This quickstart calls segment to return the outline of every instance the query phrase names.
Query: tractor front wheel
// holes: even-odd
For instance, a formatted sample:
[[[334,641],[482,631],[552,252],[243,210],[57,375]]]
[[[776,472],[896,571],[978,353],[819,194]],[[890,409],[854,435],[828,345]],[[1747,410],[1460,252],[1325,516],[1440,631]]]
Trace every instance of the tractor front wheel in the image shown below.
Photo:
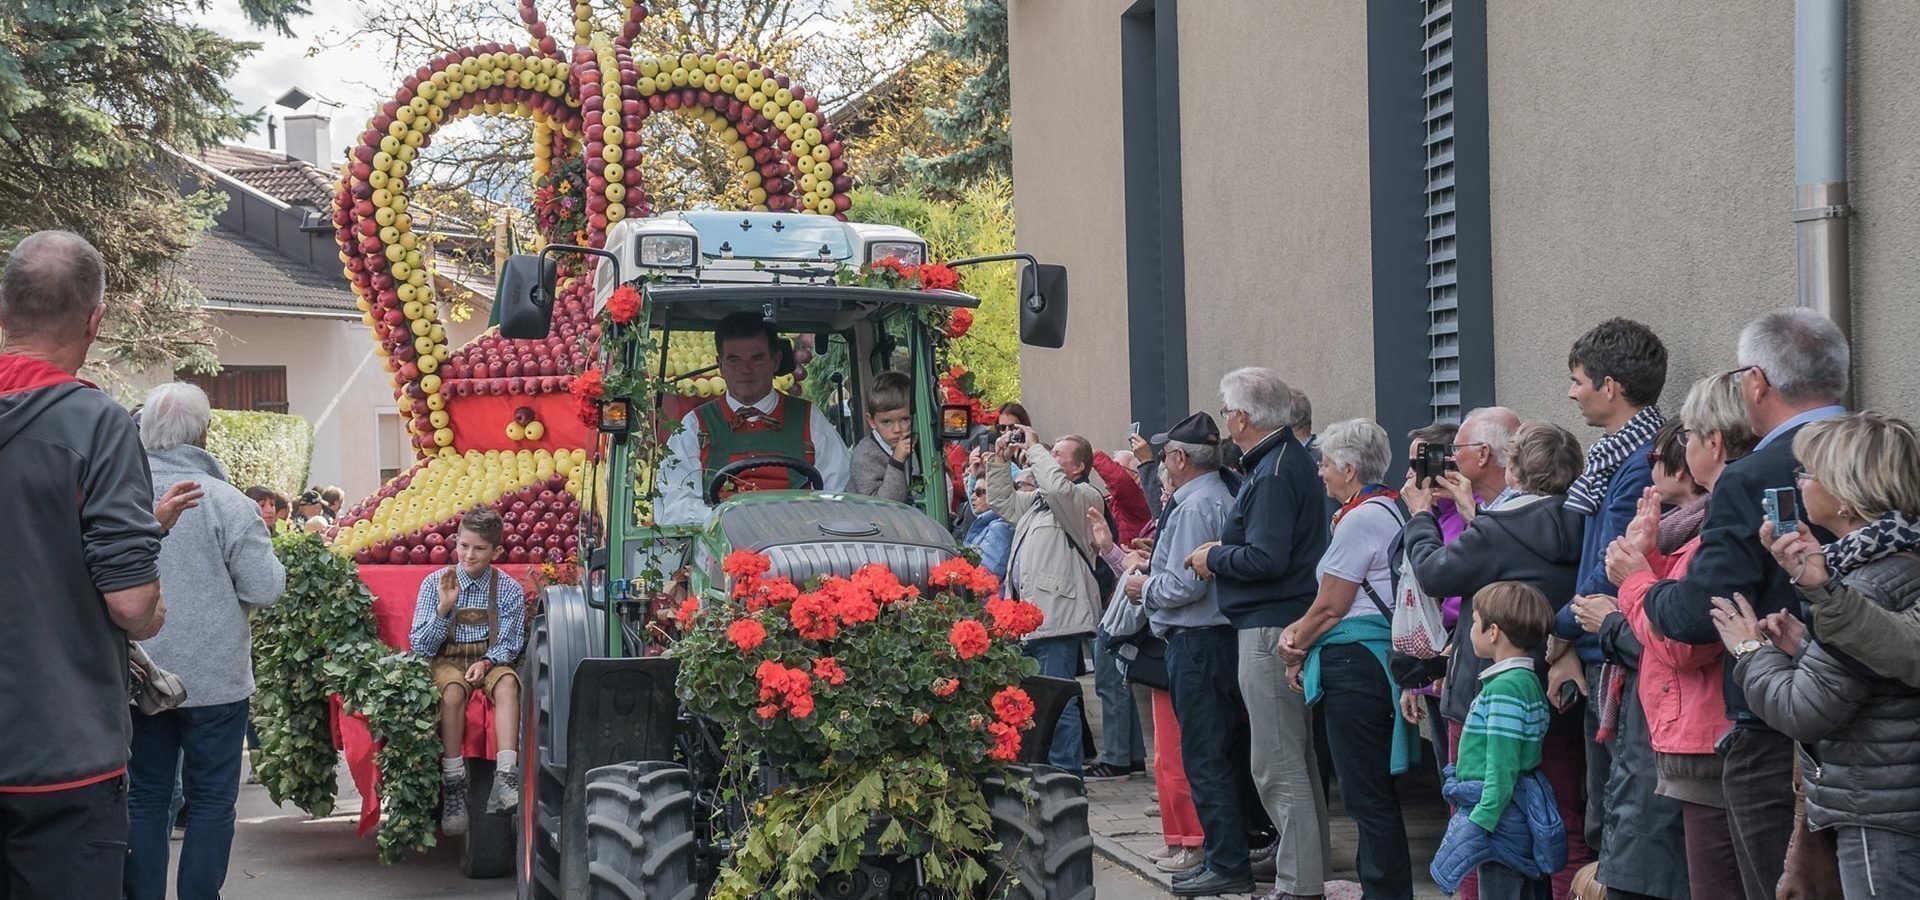
[[[588,900],[694,900],[702,894],[695,877],[694,805],[693,778],[687,769],[668,762],[640,762],[599,767],[587,773],[585,792],[588,845]]]
[[[990,776],[981,783],[1001,850],[981,861],[989,874],[978,896],[989,899],[1004,896],[1010,900],[1093,900],[1093,841],[1089,829],[1088,804],[1081,778],[1047,767],[1015,767],[1005,776]]]

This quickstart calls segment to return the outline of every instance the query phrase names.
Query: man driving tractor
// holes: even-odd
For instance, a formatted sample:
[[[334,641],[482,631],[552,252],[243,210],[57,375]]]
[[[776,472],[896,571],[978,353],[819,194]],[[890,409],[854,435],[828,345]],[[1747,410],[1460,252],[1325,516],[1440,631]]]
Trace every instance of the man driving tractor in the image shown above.
[[[727,393],[700,406],[681,420],[681,429],[669,438],[660,469],[661,506],[656,520],[662,525],[706,525],[711,512],[705,497],[708,480],[725,465],[758,456],[786,457],[816,467],[828,492],[846,490],[851,455],[825,417],[806,400],[776,392],[772,383],[782,368],[790,368],[791,348],[759,314],[741,311],[722,318],[713,332],[719,367]],[[740,471],[719,492],[723,499],[738,490],[779,490],[804,488],[806,480],[795,470],[766,466]]]

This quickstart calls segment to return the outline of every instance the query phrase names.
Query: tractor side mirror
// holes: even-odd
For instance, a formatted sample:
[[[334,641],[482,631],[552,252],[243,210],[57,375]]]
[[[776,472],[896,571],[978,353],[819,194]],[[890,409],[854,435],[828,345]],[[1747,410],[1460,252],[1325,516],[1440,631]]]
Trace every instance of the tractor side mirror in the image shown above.
[[[548,336],[551,324],[557,267],[552,259],[539,255],[517,254],[509,257],[500,274],[495,295],[500,336],[511,339],[542,339]]]
[[[1019,333],[1021,342],[1026,345],[1054,349],[1063,348],[1066,334],[1068,307],[1068,288],[1067,271],[1064,266],[1034,263],[1022,268],[1020,279]]]
[[[954,441],[963,441],[969,437],[972,421],[969,407],[962,405],[942,405],[941,410],[941,436],[943,440]]]

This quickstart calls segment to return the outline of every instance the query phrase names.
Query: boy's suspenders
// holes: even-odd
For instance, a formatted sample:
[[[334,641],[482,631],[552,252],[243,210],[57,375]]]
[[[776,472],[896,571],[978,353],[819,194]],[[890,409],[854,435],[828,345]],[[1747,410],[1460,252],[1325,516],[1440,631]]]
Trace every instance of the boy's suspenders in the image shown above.
[[[490,567],[490,577],[487,612],[489,628],[487,642],[490,649],[497,640],[499,629],[498,592],[499,569]]]

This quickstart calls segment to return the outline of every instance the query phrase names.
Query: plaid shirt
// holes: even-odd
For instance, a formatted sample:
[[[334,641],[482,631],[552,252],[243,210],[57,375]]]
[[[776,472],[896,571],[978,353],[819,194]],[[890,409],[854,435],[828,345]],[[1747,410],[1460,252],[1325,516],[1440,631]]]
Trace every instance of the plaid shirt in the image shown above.
[[[410,638],[412,652],[429,657],[438,654],[450,638],[457,643],[484,641],[488,639],[488,625],[453,625],[452,614],[444,617],[438,614],[440,580],[443,573],[449,569],[456,571],[459,588],[455,609],[486,609],[488,604],[489,582],[496,571],[490,567],[479,577],[471,577],[455,565],[435,571],[425,578],[419,590]],[[524,643],[525,597],[516,579],[502,575],[498,580],[498,635],[484,655],[498,665],[509,665],[518,658]]]

